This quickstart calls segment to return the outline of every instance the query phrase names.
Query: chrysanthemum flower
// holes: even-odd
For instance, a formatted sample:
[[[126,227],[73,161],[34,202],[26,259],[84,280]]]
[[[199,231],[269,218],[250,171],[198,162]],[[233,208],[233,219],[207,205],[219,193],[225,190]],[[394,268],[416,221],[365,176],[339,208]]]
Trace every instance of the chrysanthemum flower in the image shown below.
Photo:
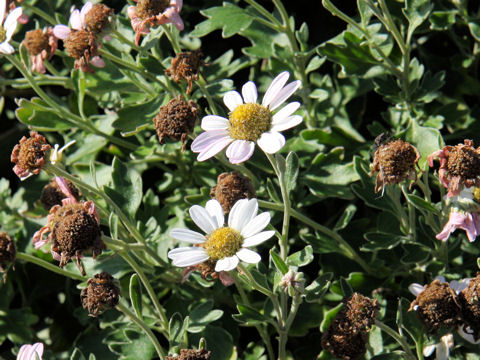
[[[50,27],[44,30],[39,29],[28,31],[25,35],[23,43],[27,50],[30,56],[31,68],[32,72],[45,73],[46,69],[44,63],[45,60],[52,57],[57,47],[58,39],[53,34],[53,28]]]
[[[198,153],[198,161],[207,160],[221,151],[229,144],[225,154],[233,164],[241,163],[249,159],[252,155],[256,144],[266,153],[271,154],[278,152],[285,144],[285,137],[279,132],[296,126],[302,122],[302,117],[298,115],[292,115],[300,106],[299,102],[291,102],[274,114],[273,111],[285,102],[301,85],[301,81],[297,80],[286,85],[290,74],[286,71],[280,74],[274,79],[264,95],[262,103],[257,105],[257,87],[253,82],[249,81],[242,86],[242,96],[236,91],[230,91],[226,93],[223,99],[230,112],[228,119],[217,115],[208,115],[202,119],[201,128],[206,131],[200,135],[192,142],[191,150]]]
[[[183,0],[135,0],[138,5],[128,7],[127,11],[131,22],[131,25],[136,34],[135,43],[138,45],[142,34],[148,34],[150,31],[150,27],[155,27],[164,24],[173,23],[179,31],[184,30],[184,24],[179,14],[183,5]]]
[[[256,199],[242,199],[235,204],[229,214],[227,227],[224,223],[224,214],[220,203],[216,200],[209,200],[204,208],[195,204],[189,211],[192,219],[200,229],[204,231],[206,235],[187,229],[174,229],[169,233],[174,239],[194,244],[194,247],[181,247],[169,251],[168,256],[175,266],[186,267],[202,263],[208,260],[216,262],[215,268],[216,272],[232,270],[236,268],[240,260],[249,263],[258,263],[261,259],[260,255],[247,248],[260,244],[274,236],[275,231],[261,231],[270,223],[270,215],[267,211],[258,215],[258,203]]]
[[[15,50],[9,43],[16,29],[18,20],[22,13],[22,8],[18,7],[12,10],[8,15],[4,21],[3,21],[7,7],[6,0],[0,0],[0,53],[7,54],[12,54]]]
[[[17,356],[17,360],[42,360],[44,349],[44,344],[39,342],[32,345],[28,344],[22,345]]]

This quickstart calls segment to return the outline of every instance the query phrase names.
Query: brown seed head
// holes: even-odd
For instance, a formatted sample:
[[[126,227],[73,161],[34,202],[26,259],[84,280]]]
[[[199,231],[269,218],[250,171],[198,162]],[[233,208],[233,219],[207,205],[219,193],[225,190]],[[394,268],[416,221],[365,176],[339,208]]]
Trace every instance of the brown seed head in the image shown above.
[[[468,327],[473,331],[473,335],[476,342],[480,337],[480,272],[476,277],[470,281],[469,286],[460,293],[458,297],[461,308],[463,319]]]
[[[386,184],[396,184],[407,179],[416,180],[416,176],[415,165],[420,158],[420,155],[415,147],[407,142],[399,139],[379,146],[374,155],[372,175],[376,172],[378,172],[376,180],[375,192],[379,192]]]
[[[356,331],[366,331],[370,329],[374,322],[376,313],[379,309],[379,305],[377,300],[373,300],[358,293],[354,293],[348,300],[344,300],[345,308],[345,316],[349,321],[354,329],[359,329]]]
[[[200,49],[191,52],[187,52],[179,53],[176,57],[172,59],[171,67],[165,70],[165,73],[169,76],[178,84],[182,79],[186,79],[188,83],[188,88],[186,93],[189,94],[192,88],[192,81],[198,80],[201,66],[207,65],[204,61],[204,56]]]
[[[16,255],[16,249],[15,244],[12,238],[5,232],[0,232],[0,272],[5,274],[10,265],[14,263]],[[6,281],[6,273],[4,276],[4,281]]]
[[[48,210],[55,205],[62,205],[62,199],[67,197],[60,188],[55,178],[52,178],[48,184],[43,187],[41,195],[40,200],[45,209]],[[65,179],[66,183],[67,183],[68,187],[76,199],[80,198],[81,194],[80,192],[71,181]]]
[[[36,132],[31,132],[29,138],[24,137],[21,139],[19,144],[15,145],[11,155],[11,161],[16,164],[13,169],[14,171],[20,178],[28,176],[30,174],[38,174],[40,171],[51,148],[44,137]]]
[[[186,103],[179,95],[178,98],[170,100],[168,104],[161,107],[159,112],[153,120],[155,125],[160,144],[161,142],[162,144],[165,137],[177,140],[181,140],[184,150],[186,145],[185,142],[189,133],[193,132],[197,116],[198,107],[196,103],[191,100]]]
[[[30,55],[36,55],[40,54],[44,49],[48,53],[50,50],[49,40],[49,36],[40,29],[37,29],[26,32],[24,41],[23,42],[27,50]]]
[[[160,14],[167,9],[170,5],[170,0],[137,0],[136,10],[137,16],[143,20],[156,16]]]
[[[85,16],[85,21],[87,29],[96,35],[100,34],[106,30],[110,27],[112,18],[114,15],[114,10],[103,4],[94,4],[90,10]]]
[[[211,351],[207,351],[203,349],[199,350],[185,349],[181,349],[180,352],[180,356],[176,357],[167,356],[165,360],[210,360],[211,356]]]
[[[210,196],[216,199],[220,203],[225,214],[229,212],[233,206],[238,200],[246,198],[249,199],[256,197],[256,192],[249,178],[246,177],[235,171],[231,173],[223,173],[218,176],[216,186],[213,187],[210,192]]]
[[[80,296],[83,308],[87,309],[90,316],[96,317],[105,311],[114,307],[119,303],[120,291],[116,285],[112,276],[108,272],[103,272],[100,274],[96,274],[94,278],[90,278],[87,283],[87,287],[82,290]]]
[[[448,151],[447,164],[447,171],[450,176],[456,176],[460,177],[463,181],[471,179],[476,180],[480,175],[480,154],[470,145],[458,144],[460,145],[449,147]]]
[[[435,280],[430,284],[425,286],[424,289],[411,304],[409,311],[415,310],[417,315],[424,325],[429,333],[435,334],[441,328],[449,329],[460,325],[461,321],[461,317],[459,304],[457,296],[454,290],[450,288],[448,283],[443,283],[439,280]]]
[[[64,41],[64,45],[66,50],[70,56],[77,60],[80,59],[85,58],[88,60],[96,54],[97,46],[95,42],[94,34],[92,32],[85,30],[72,30],[69,35]]]

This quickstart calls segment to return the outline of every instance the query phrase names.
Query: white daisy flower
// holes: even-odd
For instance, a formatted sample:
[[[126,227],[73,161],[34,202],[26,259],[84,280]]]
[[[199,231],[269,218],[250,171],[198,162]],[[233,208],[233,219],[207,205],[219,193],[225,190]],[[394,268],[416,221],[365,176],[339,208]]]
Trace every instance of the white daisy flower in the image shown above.
[[[16,29],[18,20],[22,13],[22,8],[18,7],[11,11],[8,15],[4,22],[3,21],[5,14],[7,5],[5,0],[0,0],[0,53],[7,54],[12,54],[15,50],[9,43],[13,34]]]
[[[236,268],[240,260],[249,263],[258,263],[261,259],[260,255],[247,248],[260,244],[274,236],[275,231],[261,231],[270,223],[270,214],[266,212],[257,215],[258,209],[257,199],[243,199],[236,202],[229,214],[227,227],[224,223],[224,214],[220,203],[216,200],[209,200],[204,208],[198,205],[192,206],[189,211],[192,219],[198,227],[204,231],[206,235],[187,229],[174,229],[169,233],[174,239],[191,243],[197,245],[192,247],[181,247],[169,251],[168,256],[175,266],[184,267],[192,266],[210,260],[216,262],[215,268],[216,272],[232,270]]]
[[[207,160],[221,151],[229,144],[225,154],[233,164],[241,163],[247,160],[252,156],[256,142],[265,153],[272,154],[278,152],[285,144],[285,137],[279,132],[296,126],[302,122],[302,115],[292,115],[300,106],[299,102],[291,102],[273,115],[273,111],[285,102],[301,85],[301,81],[297,80],[286,85],[290,74],[286,71],[278,75],[271,83],[264,96],[261,105],[257,103],[257,87],[251,80],[242,86],[242,95],[236,91],[228,91],[223,98],[225,104],[230,111],[228,119],[217,115],[209,115],[202,118],[201,128],[206,131],[200,135],[192,142],[191,150],[198,153],[198,161]]]

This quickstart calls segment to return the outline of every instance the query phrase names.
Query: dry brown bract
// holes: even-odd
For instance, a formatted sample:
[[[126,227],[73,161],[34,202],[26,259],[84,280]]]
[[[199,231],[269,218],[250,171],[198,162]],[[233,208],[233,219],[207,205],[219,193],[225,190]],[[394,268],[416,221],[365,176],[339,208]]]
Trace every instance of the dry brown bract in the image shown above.
[[[464,327],[464,331],[473,335],[475,342],[480,338],[480,272],[476,277],[469,282],[469,286],[462,291],[461,292],[458,297],[461,306],[463,319],[466,325]]]
[[[47,142],[44,136],[41,135],[36,132],[30,132],[30,138],[22,137],[19,144],[15,145],[11,155],[11,162],[15,163],[13,170],[18,177],[23,180],[34,174],[36,175],[40,172],[42,167],[45,162],[51,147]]]
[[[169,76],[171,76],[174,81],[178,83],[183,79],[187,80],[188,84],[188,88],[186,92],[188,94],[191,92],[193,83],[191,81],[197,81],[201,72],[200,67],[207,65],[204,61],[204,56],[201,50],[196,50],[192,52],[187,52],[179,53],[176,57],[172,59],[171,67],[165,70],[165,73]]]
[[[96,317],[105,311],[114,307],[119,303],[120,291],[116,285],[112,276],[108,272],[103,272],[100,274],[96,274],[94,278],[90,278],[87,283],[87,287],[82,290],[80,296],[83,308],[87,309],[91,317]]]
[[[71,30],[71,31],[66,39],[64,39],[64,46],[69,55],[75,59],[75,69],[81,69],[82,71],[93,72],[93,70],[88,66],[92,59],[98,56],[98,47],[96,42],[95,35],[91,31],[83,30]]]
[[[5,284],[6,280],[6,273],[10,265],[14,263],[16,255],[16,249],[15,244],[12,238],[5,232],[0,232],[0,272],[3,273],[3,279]]]
[[[402,181],[407,179],[412,180],[417,180],[417,175],[415,167],[421,156],[415,147],[409,143],[399,139],[391,141],[378,147],[374,155],[373,165],[373,169],[371,172],[371,177],[376,172],[378,172],[376,179],[375,192],[379,192],[381,190],[388,184],[397,184]]]
[[[69,196],[63,193],[56,180],[56,178],[52,178],[48,184],[43,187],[41,194],[40,201],[45,209],[48,210],[56,205],[62,205],[62,200]],[[79,191],[71,181],[65,179],[68,187],[73,196],[78,199],[81,195],[80,191]]]
[[[211,352],[203,349],[199,350],[185,349],[181,349],[180,351],[180,355],[177,357],[166,356],[166,360],[210,360],[211,356]]]
[[[449,329],[459,326],[461,322],[461,318],[460,307],[457,296],[454,290],[450,287],[448,283],[443,283],[439,280],[435,280],[431,283],[424,286],[424,289],[410,305],[409,311],[414,310],[426,328],[428,333],[436,334],[440,328]]]
[[[480,186],[480,147],[475,150],[473,141],[466,139],[463,144],[459,144],[455,146],[446,146],[442,149],[431,154],[428,158],[429,165],[433,167],[433,160],[438,157],[440,159],[439,178],[443,186],[449,190],[447,196],[449,197],[458,195],[464,186],[468,188],[474,186]]]
[[[200,276],[205,280],[210,281],[214,281],[219,278],[224,286],[229,286],[234,283],[234,279],[225,271],[216,272],[215,267],[216,263],[212,260],[208,260],[204,262],[196,265],[187,267],[183,270],[182,275],[182,283],[186,281],[190,274],[196,271],[200,272]]]
[[[185,150],[186,142],[189,133],[193,131],[197,117],[198,105],[191,100],[185,102],[180,95],[175,99],[170,100],[168,104],[161,107],[159,112],[153,121],[155,125],[160,144],[163,144],[163,138],[170,138],[176,140],[181,140],[182,144],[182,150]]]
[[[223,173],[218,176],[217,181],[217,185],[212,188],[209,195],[220,203],[225,214],[229,213],[234,204],[241,199],[250,199],[256,197],[256,192],[249,178],[246,177],[235,171],[231,173]]]

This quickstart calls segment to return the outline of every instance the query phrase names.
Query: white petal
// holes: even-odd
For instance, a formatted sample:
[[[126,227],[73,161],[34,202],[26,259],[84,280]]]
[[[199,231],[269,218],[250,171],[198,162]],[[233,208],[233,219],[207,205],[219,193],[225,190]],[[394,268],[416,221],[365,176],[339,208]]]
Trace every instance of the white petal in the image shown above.
[[[206,131],[212,130],[223,129],[227,129],[229,125],[229,121],[225,118],[220,116],[214,115],[209,115],[204,117],[203,118],[201,124],[201,128]]]
[[[11,45],[6,42],[4,42],[0,44],[0,53],[7,54],[12,54],[15,50]]]
[[[170,231],[170,236],[177,240],[184,241],[191,243],[196,244],[204,243],[206,240],[205,236],[197,232],[187,229],[175,228]]]
[[[245,83],[242,88],[242,93],[243,99],[245,103],[256,103],[258,95],[256,86],[252,81],[248,81],[250,82]]]
[[[408,290],[415,296],[418,296],[424,290],[424,286],[421,285],[417,283],[413,283],[408,286]]]
[[[281,73],[272,81],[263,98],[262,105],[265,106],[269,106],[273,99],[275,99],[278,94],[286,83],[287,82],[290,75],[288,71],[285,71]]]
[[[240,260],[245,261],[243,262],[254,264],[258,263],[261,259],[260,255],[253,251],[245,248],[241,248],[236,254]]]
[[[65,40],[69,35],[71,31],[69,27],[65,25],[56,25],[53,29],[54,36],[60,39]]]
[[[256,198],[254,198],[249,200],[245,199],[240,200],[235,203],[230,212],[228,222],[229,226],[238,231],[241,232],[246,224],[255,217],[258,211],[258,203]]]
[[[241,95],[236,91],[228,91],[224,96],[223,100],[225,104],[229,109],[230,111],[234,111],[237,106],[243,104],[243,101]]]
[[[245,225],[241,233],[245,238],[247,238],[257,234],[263,230],[269,223],[271,218],[270,213],[266,212],[264,212],[251,220]]]
[[[5,15],[6,7],[6,0],[0,0],[0,27],[2,23]],[[22,347],[23,349],[23,346]]]
[[[204,150],[200,152],[197,158],[198,161],[204,161],[214,156],[224,149],[227,145],[233,141],[234,140],[229,137],[225,137],[205,148]]]
[[[260,138],[256,142],[265,153],[272,154],[278,152],[285,144],[285,137],[281,134],[277,132],[267,132],[262,134]]]
[[[301,104],[298,102],[291,102],[278,111],[277,113],[273,115],[272,121],[272,125],[273,124],[281,123],[285,119],[291,115],[299,108]]]
[[[462,279],[459,281],[454,280],[449,283],[450,288],[451,288],[458,294],[466,288],[468,287],[471,280],[470,278],[464,278],[466,279]]]
[[[209,214],[206,209],[198,205],[193,205],[189,210],[192,219],[198,227],[202,229],[206,234],[210,234],[212,232],[217,229],[216,222]]]
[[[202,151],[209,146],[219,140],[228,136],[228,132],[224,130],[211,130],[202,133],[193,140],[191,147],[192,152],[198,152]]]
[[[173,266],[183,267],[195,265],[203,262],[209,259],[209,256],[203,248],[193,248],[193,247],[189,249],[196,249],[189,251],[185,251],[180,255],[175,255],[174,253],[172,256],[170,251],[168,255],[173,261]]]
[[[17,22],[18,18],[22,15],[22,7],[18,7],[9,13],[5,21],[3,26],[6,32],[6,41],[10,41],[11,38],[17,26]]]
[[[442,336],[440,340],[441,340],[439,344],[437,344],[436,353],[436,360],[448,360],[449,358],[449,351],[451,347],[453,347],[454,343],[454,339],[452,334],[447,334],[443,336]]]
[[[423,350],[423,355],[426,356],[426,357],[431,355],[434,351],[436,347],[436,344],[432,345],[430,345],[426,346]]]
[[[217,272],[224,271],[228,271],[232,270],[236,268],[239,262],[238,256],[234,255],[235,256],[225,258],[217,261],[215,268],[216,273]]]
[[[218,201],[214,199],[213,200],[209,200],[206,204],[205,208],[209,215],[215,220],[216,220],[216,228],[218,228],[223,227],[224,223],[224,215],[222,207]]]
[[[271,127],[270,131],[275,132],[283,131],[291,128],[296,126],[302,122],[303,120],[302,116],[298,115],[295,115],[288,117],[282,122],[275,124]]]
[[[298,80],[292,82],[283,88],[271,102],[269,106],[270,110],[272,110],[272,111],[285,102],[288,98],[294,94],[297,89],[301,86],[301,82],[302,81]]]
[[[80,11],[77,9],[71,13],[69,21],[70,23],[71,28],[77,30],[81,30],[83,29],[80,15]]]
[[[241,163],[249,159],[252,155],[255,147],[255,143],[250,141],[242,140],[236,140],[227,148],[226,155],[229,159],[230,163],[235,164]]]
[[[188,246],[186,247],[181,247],[173,249],[168,252],[168,258],[172,259],[183,256],[187,253],[199,252],[206,253],[205,249],[200,247],[192,247]]]
[[[90,11],[93,5],[90,1],[86,3],[85,4],[82,8],[80,12],[80,17],[82,26],[86,25],[85,24],[85,18],[86,14]]]
[[[444,282],[446,282],[446,280],[444,276],[435,276],[434,280],[438,280],[443,283]]]
[[[258,245],[271,238],[275,233],[275,231],[271,230],[267,231],[260,232],[252,236],[245,238],[245,239],[242,246],[247,247],[254,246]]]
[[[44,344],[42,343],[36,343],[32,345],[33,350],[38,356],[41,360],[42,355],[43,357],[44,348]]]
[[[463,327],[464,326],[460,326],[458,329],[457,333],[464,339],[469,342],[473,344],[477,344],[480,343],[480,339],[476,341],[475,342],[474,336],[466,332],[462,329]]]

